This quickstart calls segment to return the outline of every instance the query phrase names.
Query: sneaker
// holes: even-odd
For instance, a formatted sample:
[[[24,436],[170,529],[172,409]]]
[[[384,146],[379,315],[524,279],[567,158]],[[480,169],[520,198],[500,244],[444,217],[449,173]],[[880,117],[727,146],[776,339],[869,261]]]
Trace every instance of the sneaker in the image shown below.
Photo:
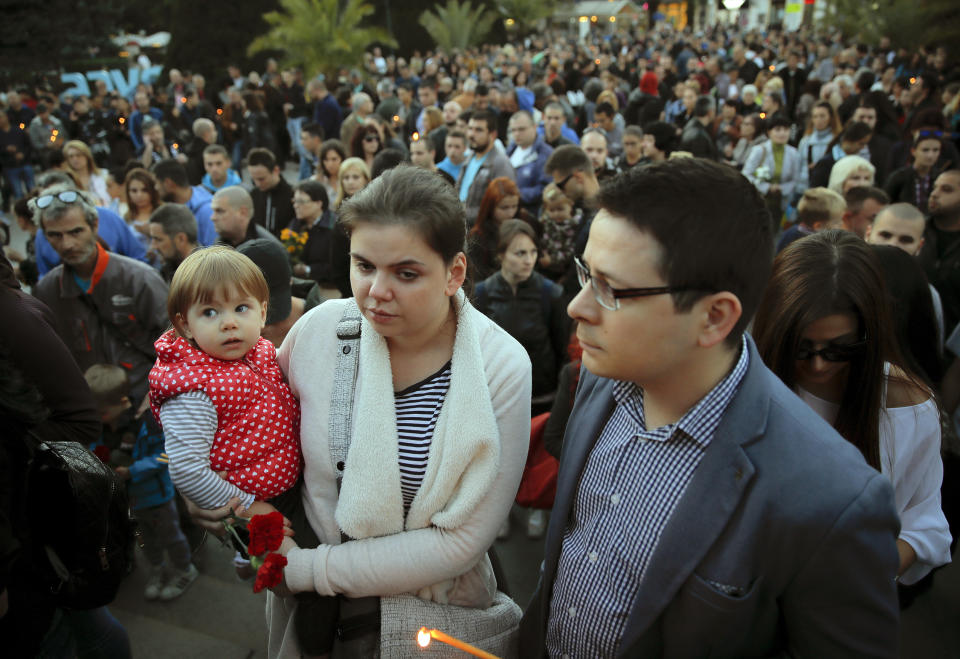
[[[544,534],[547,523],[547,514],[545,510],[541,509],[534,509],[530,511],[527,526],[527,536],[531,539],[540,539]]]
[[[150,600],[155,600],[159,597],[164,585],[164,569],[161,564],[160,566],[151,566],[150,573],[145,587],[144,594],[145,599]]]
[[[172,600],[182,595],[196,579],[200,573],[196,567],[191,563],[186,571],[179,571],[175,570],[170,580],[160,593],[160,599],[164,601]]]

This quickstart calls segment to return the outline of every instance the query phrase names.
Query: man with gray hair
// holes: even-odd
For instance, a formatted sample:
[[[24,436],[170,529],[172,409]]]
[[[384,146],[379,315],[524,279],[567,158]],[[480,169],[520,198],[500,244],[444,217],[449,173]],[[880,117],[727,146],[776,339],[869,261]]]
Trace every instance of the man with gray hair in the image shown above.
[[[213,121],[203,116],[194,120],[192,124],[192,138],[183,152],[187,159],[185,166],[187,171],[189,184],[193,186],[200,186],[205,172],[203,157],[204,148],[217,142],[217,130]]]
[[[151,249],[159,254],[164,260],[162,271],[165,280],[169,282],[181,262],[195,250],[199,248],[197,222],[192,212],[184,205],[173,203],[164,203],[151,214],[148,227],[151,243]]]
[[[58,332],[82,371],[96,364],[104,363],[124,367],[130,379],[132,399],[138,404],[147,391],[147,375],[155,360],[153,341],[169,326],[166,311],[167,285],[156,271],[146,264],[106,250],[97,240],[98,214],[91,196],[66,184],[57,184],[46,189],[29,204],[35,220],[63,262],[45,275],[35,287],[34,295],[48,306],[56,319]]]
[[[699,97],[694,104],[692,116],[683,129],[679,150],[690,152],[693,156],[718,161],[719,153],[713,138],[710,134],[708,127],[712,124],[716,114],[716,101],[709,96],[704,95]]]
[[[340,128],[340,138],[343,143],[347,145],[351,144],[352,137],[356,129],[363,124],[367,115],[374,111],[374,106],[371,97],[364,92],[358,92],[351,97],[351,112],[344,120]]]
[[[212,220],[219,237],[218,244],[235,247],[249,240],[260,238],[269,239],[279,243],[278,239],[269,231],[262,226],[253,221],[254,207],[253,199],[248,191],[239,186],[232,186],[220,190],[214,195],[211,203],[212,213]]]

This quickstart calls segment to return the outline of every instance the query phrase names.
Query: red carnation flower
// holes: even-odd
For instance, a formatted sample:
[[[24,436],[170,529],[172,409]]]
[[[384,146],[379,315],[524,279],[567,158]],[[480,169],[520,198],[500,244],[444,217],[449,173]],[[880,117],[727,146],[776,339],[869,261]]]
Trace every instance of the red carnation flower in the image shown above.
[[[269,589],[281,583],[283,579],[283,569],[287,564],[287,560],[285,556],[277,553],[271,553],[266,556],[263,563],[258,569],[253,589],[253,593],[258,593],[265,588]]]
[[[248,551],[249,556],[256,556],[279,549],[283,539],[283,515],[278,511],[263,515],[257,515],[251,518],[247,526],[249,534]]]

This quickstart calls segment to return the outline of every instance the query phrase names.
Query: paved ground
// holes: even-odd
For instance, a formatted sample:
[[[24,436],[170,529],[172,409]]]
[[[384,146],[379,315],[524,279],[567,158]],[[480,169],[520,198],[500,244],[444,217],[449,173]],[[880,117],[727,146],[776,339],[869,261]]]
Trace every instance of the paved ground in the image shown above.
[[[195,583],[180,599],[170,603],[146,602],[142,597],[147,567],[141,566],[125,583],[118,598],[110,609],[127,628],[135,656],[156,659],[179,659],[208,658],[241,659],[265,656],[264,595],[253,595],[250,583],[240,583],[235,579],[230,562],[232,552],[223,548],[215,541],[209,541],[201,553],[201,575]],[[901,656],[906,659],[960,657],[960,567],[952,565],[938,572],[933,588],[922,596],[903,614]],[[514,530],[509,539],[496,544],[497,551],[507,573],[508,584],[516,601],[525,607],[536,585],[537,573],[542,556],[542,541],[526,539],[522,523],[525,518],[524,511],[514,508]]]

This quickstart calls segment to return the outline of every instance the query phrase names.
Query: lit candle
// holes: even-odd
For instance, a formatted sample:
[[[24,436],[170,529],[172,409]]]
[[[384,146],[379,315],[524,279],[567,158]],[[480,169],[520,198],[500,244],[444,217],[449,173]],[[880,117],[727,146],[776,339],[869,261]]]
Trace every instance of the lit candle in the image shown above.
[[[474,656],[484,659],[498,659],[496,656],[448,635],[436,629],[427,629],[422,626],[417,635],[417,642],[422,648],[426,648],[430,644],[431,639],[435,639]]]

